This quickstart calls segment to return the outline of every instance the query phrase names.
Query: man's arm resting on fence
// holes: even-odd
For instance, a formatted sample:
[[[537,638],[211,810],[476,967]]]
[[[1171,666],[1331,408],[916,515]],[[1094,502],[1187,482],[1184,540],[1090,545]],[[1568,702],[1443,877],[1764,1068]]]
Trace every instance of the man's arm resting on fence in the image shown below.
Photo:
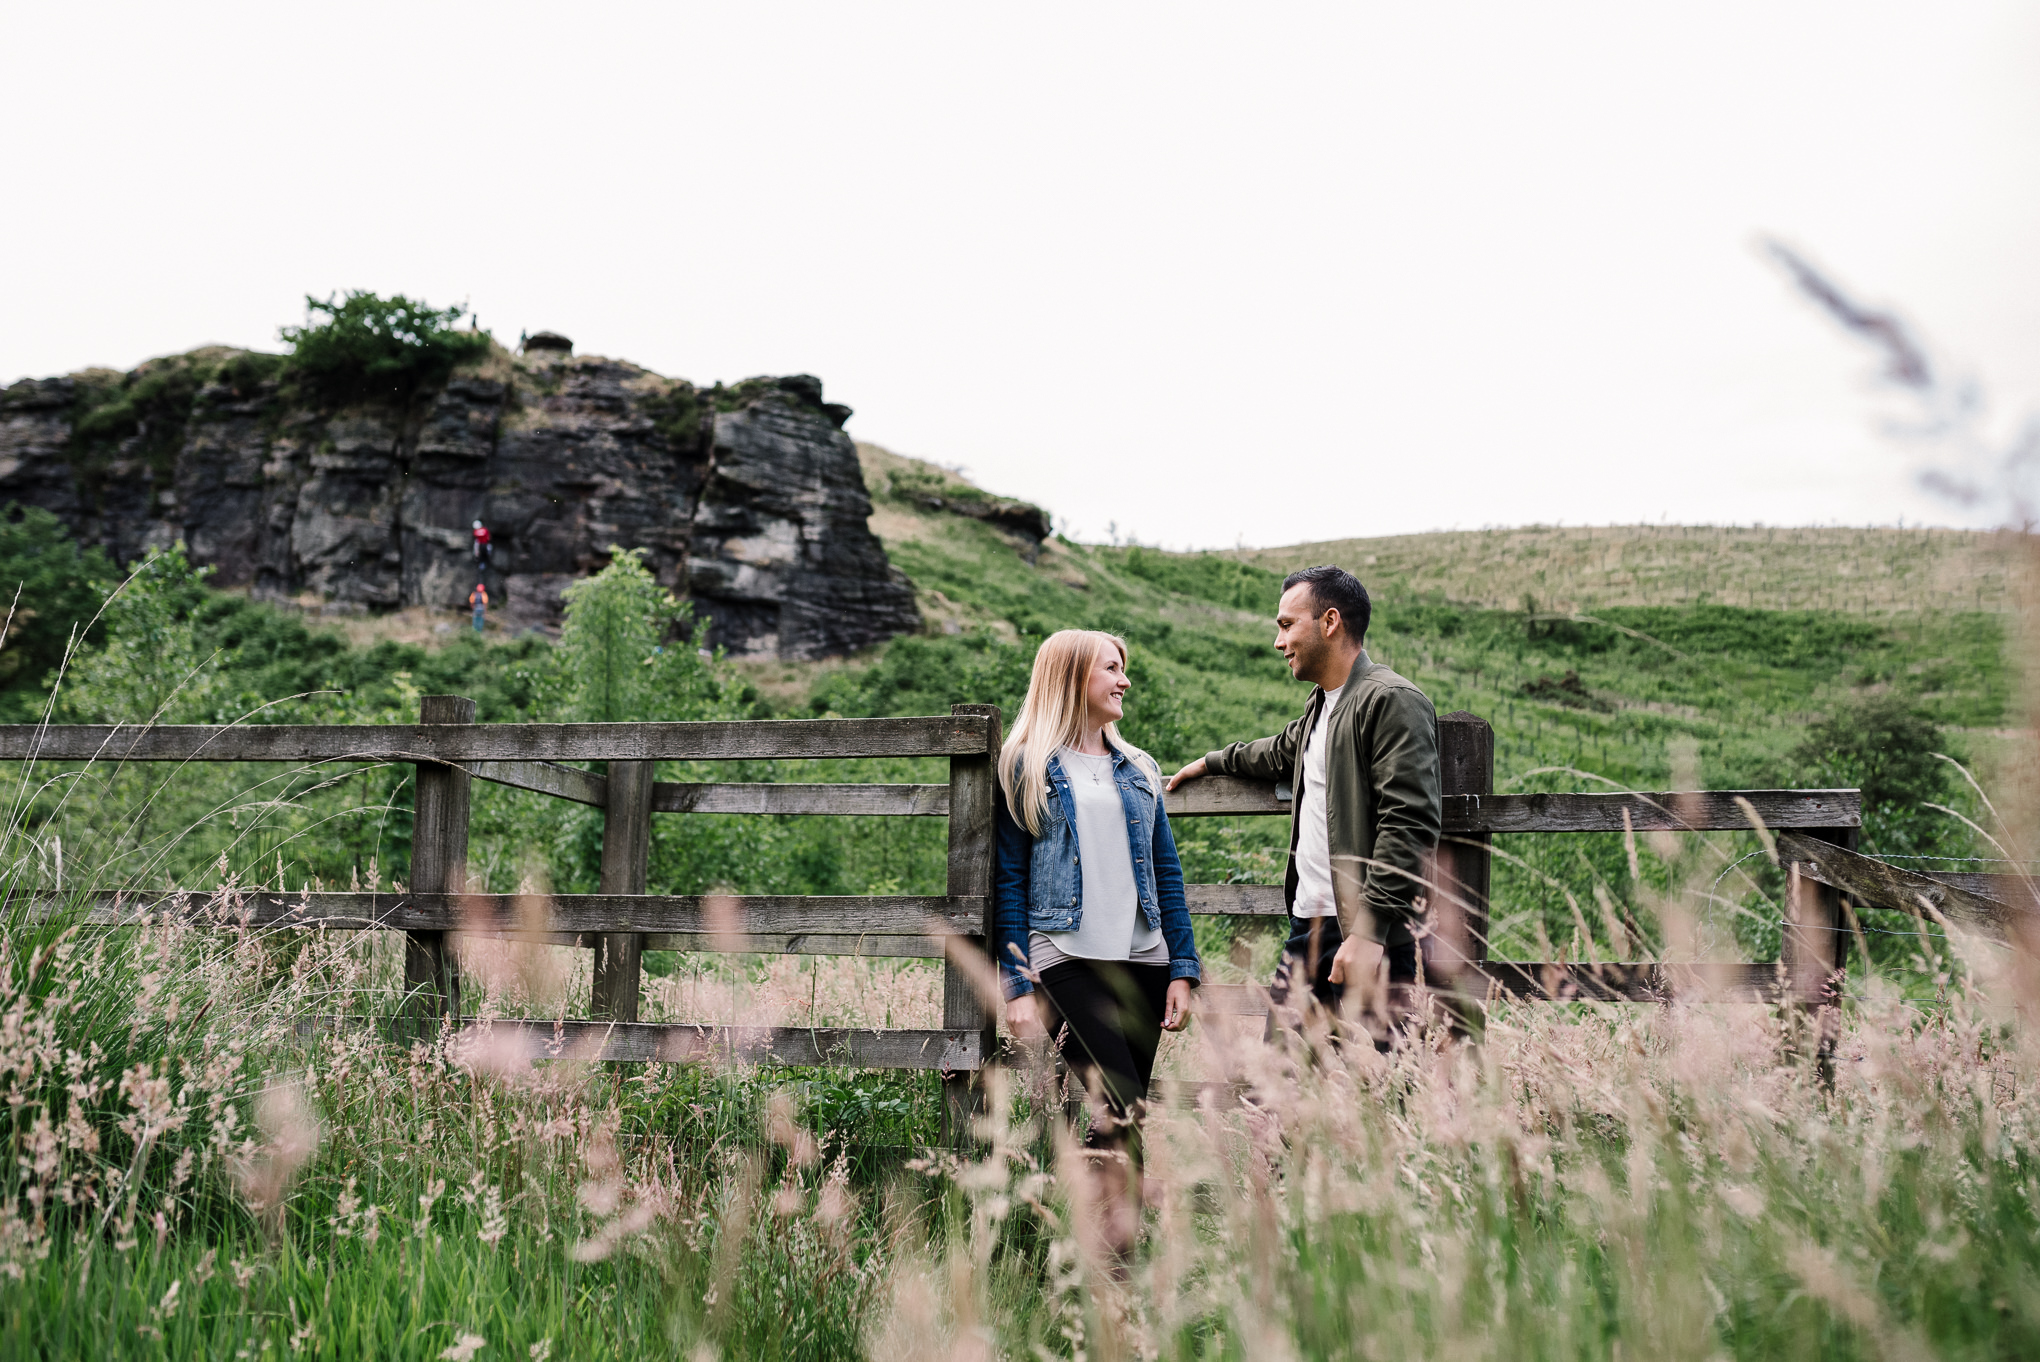
[[[1181,783],[1210,774],[1216,774],[1266,781],[1277,781],[1292,777],[1306,717],[1300,716],[1276,735],[1253,741],[1233,743],[1186,766],[1169,780],[1167,788],[1172,791]]]

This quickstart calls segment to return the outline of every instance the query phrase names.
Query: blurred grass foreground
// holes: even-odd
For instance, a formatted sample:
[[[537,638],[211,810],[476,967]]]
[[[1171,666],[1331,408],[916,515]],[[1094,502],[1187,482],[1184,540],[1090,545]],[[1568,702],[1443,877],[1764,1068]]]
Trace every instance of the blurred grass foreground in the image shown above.
[[[77,922],[88,890],[387,887],[409,861],[409,767],[142,767],[12,765],[1,853],[0,1060],[12,1153],[0,1175],[0,1348],[7,1356],[543,1358],[1221,1358],[2014,1357],[2040,1352],[2040,960],[1917,914],[1864,910],[1828,1059],[1798,1012],[1685,997],[1667,1005],[1492,1005],[1478,1045],[1435,1036],[1384,1059],[1365,1047],[1270,1045],[1243,1019],[1204,1017],[1165,1056],[1178,1096],[1149,1121],[1144,1246],[1127,1262],[1104,1247],[1055,1094],[1021,1057],[990,1074],[979,1145],[942,1151],[934,1075],[748,1066],[529,1064],[450,1036],[399,1046],[364,1021],[397,1010],[403,943],[392,934]],[[961,700],[1015,705],[1035,639],[1064,623],[1111,626],[1135,641],[1130,733],[1170,766],[1225,738],[1270,731],[1302,701],[1265,646],[1277,574],[1250,555],[1181,555],[1022,538],[926,495],[953,476],[867,449],[880,533],[919,588],[929,632],[844,663],[734,665],[624,552],[578,591],[563,640],[347,636],[210,589],[177,551],[154,555],[119,587],[32,517],[0,524],[0,571],[32,561],[85,627],[0,680],[12,720],[412,722],[422,692],[472,695],[484,720],[931,714]],[[1498,789],[1861,785],[1867,850],[1913,865],[2025,866],[2034,757],[2017,712],[2018,548],[1981,541],[1921,575],[1932,590],[1819,591],[1791,575],[1788,598],[1490,601],[1387,573],[1374,647],[1435,696],[1496,723]],[[1783,883],[1756,834],[1518,839],[1496,863],[1498,957],[1772,958]],[[653,892],[941,893],[943,840],[937,820],[684,816],[655,826]],[[659,954],[648,960],[645,1019],[880,1027],[936,1024],[940,967],[928,961]],[[477,887],[539,895],[594,887],[601,815],[517,790],[476,786],[470,873]],[[461,946],[472,1014],[487,1019],[587,1014],[587,952],[474,939]],[[1275,821],[1205,819],[1183,838],[1193,880],[1280,878]],[[668,764],[661,779],[937,780],[932,762]],[[1214,979],[1263,979],[1275,948],[1265,922],[1199,922]]]

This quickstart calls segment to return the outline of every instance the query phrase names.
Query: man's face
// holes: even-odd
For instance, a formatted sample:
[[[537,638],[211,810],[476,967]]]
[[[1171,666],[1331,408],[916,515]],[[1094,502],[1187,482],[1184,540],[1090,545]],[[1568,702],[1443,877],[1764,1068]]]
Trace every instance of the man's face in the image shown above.
[[[1320,664],[1331,649],[1330,641],[1324,636],[1322,616],[1309,583],[1300,583],[1284,592],[1278,606],[1275,646],[1284,656],[1293,674],[1301,679],[1315,679]]]

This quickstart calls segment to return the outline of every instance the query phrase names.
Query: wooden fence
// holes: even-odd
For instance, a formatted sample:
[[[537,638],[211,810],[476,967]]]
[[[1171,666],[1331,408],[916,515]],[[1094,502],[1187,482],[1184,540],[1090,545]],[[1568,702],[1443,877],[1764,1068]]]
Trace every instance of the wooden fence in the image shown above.
[[[970,1077],[994,1051],[996,1022],[954,951],[944,969],[942,1027],[920,1030],[803,1027],[747,1028],[639,1023],[640,957],[645,948],[941,958],[955,938],[981,947],[989,935],[993,860],[994,757],[1002,740],[998,709],[964,704],[945,716],[888,719],[606,724],[475,724],[471,699],[426,696],[416,726],[0,726],[0,760],[415,763],[415,829],[406,892],[246,893],[239,908],[255,924],[404,931],[408,994],[417,1013],[442,1019],[460,1016],[460,976],[449,937],[472,932],[593,948],[593,1018],[567,1022],[494,1023],[540,1056],[567,1046],[607,1061],[685,1061],[722,1053],[786,1063],[941,1069],[952,1118],[966,1109]],[[1855,790],[1495,795],[1492,729],[1464,712],[1440,717],[1445,836],[1432,889],[1433,928],[1424,941],[1427,978],[1465,995],[1527,999],[1654,999],[1695,981],[1730,996],[1820,1002],[1845,954],[1842,894],[1867,858],[1852,856],[1861,807]],[[1747,830],[1760,821],[1793,856],[1780,962],[1710,966],[1491,960],[1485,950],[1492,837],[1516,833]],[[947,817],[947,893],[933,896],[677,896],[646,893],[650,816],[683,813]],[[478,778],[603,809],[600,893],[545,898],[536,924],[519,896],[466,892],[470,782]],[[950,765],[946,784],[666,783],[653,779],[658,760],[834,759],[944,756]],[[1288,791],[1212,776],[1168,796],[1170,817],[1289,815]],[[1191,913],[1282,916],[1280,885],[1189,884]],[[100,895],[87,921],[114,925],[171,909],[211,912],[206,894]],[[1205,1006],[1236,1013],[1264,1010],[1258,989],[1204,989]],[[1953,909],[1968,912],[1970,890],[1942,883]],[[606,762],[603,775],[561,763]]]

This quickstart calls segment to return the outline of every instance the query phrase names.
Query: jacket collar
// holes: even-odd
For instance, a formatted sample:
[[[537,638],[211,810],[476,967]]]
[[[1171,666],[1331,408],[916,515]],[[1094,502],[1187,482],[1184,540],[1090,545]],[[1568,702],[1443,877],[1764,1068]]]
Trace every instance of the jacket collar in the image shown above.
[[[1358,654],[1340,691],[1339,703],[1347,703],[1353,692],[1354,683],[1362,678],[1374,665],[1364,647]],[[1309,702],[1308,709],[1313,722],[1323,703],[1323,699],[1328,693],[1322,686],[1315,687]]]

